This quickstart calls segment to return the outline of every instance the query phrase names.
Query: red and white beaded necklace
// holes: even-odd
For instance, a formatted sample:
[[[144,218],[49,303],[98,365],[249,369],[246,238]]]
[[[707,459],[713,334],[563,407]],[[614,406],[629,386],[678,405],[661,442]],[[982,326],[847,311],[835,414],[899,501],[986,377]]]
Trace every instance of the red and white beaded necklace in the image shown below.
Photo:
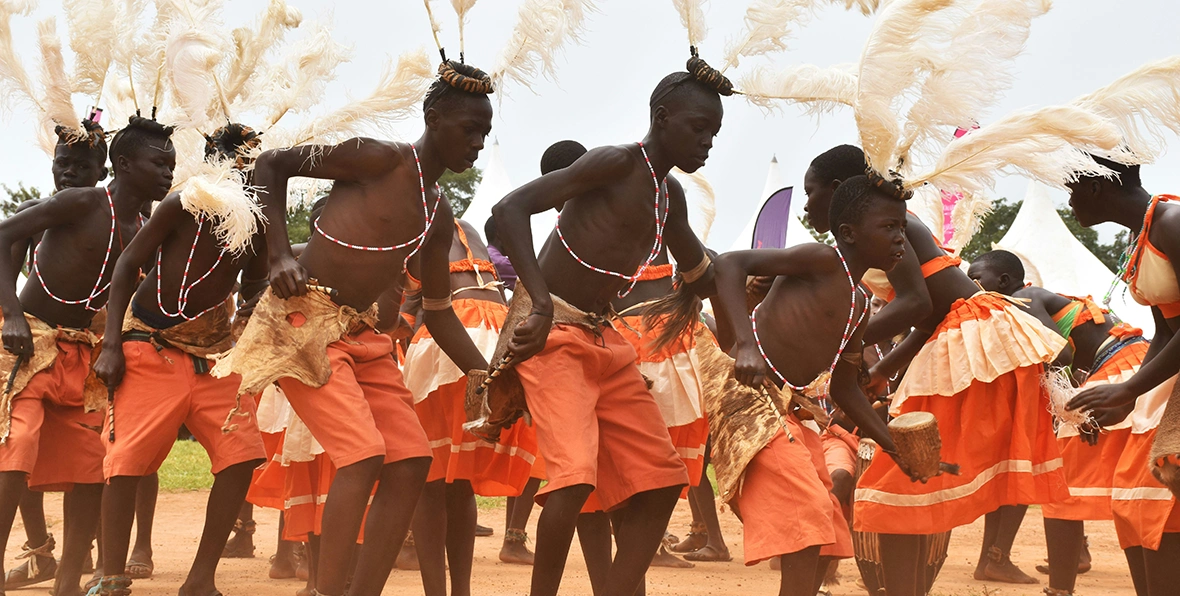
[[[590,264],[576,254],[564,237],[560,228],[561,212],[558,213],[555,229],[560,240],[567,251],[578,263],[587,268],[598,273],[620,278],[629,282],[628,286],[616,294],[620,298],[626,297],[633,289],[639,279],[654,260],[659,256],[663,246],[663,234],[669,208],[669,202],[668,193],[665,186],[658,178],[647,154],[642,142],[638,142],[639,147],[651,174],[655,190],[655,196],[653,208],[656,226],[655,233],[655,240],[650,254],[633,275],[624,274],[596,267]],[[661,188],[665,199],[662,214],[660,208]]]
[[[95,308],[90,304],[110,287],[110,282],[103,286],[102,282],[107,268],[110,262],[113,248],[113,243],[118,233],[118,227],[115,208],[110,190],[106,187],[105,191],[111,215],[111,230],[105,255],[98,277],[90,293],[86,298],[79,300],[69,300],[61,298],[52,293],[44,281],[39,271],[38,260],[40,242],[34,249],[32,268],[32,274],[36,276],[45,293],[54,300],[60,303],[68,305],[81,305],[87,310],[94,312],[101,311],[101,307]]]
[[[442,193],[439,185],[435,183],[435,188],[438,195],[433,210],[429,209],[427,199],[423,173],[416,147],[412,143],[411,146],[420,183],[420,191],[425,224],[421,234],[404,243],[392,246],[376,247],[352,244],[338,239],[325,232],[318,224],[318,218],[312,222],[314,229],[325,238],[341,246],[352,249],[373,252],[390,252],[404,248],[417,243],[413,250],[408,254],[403,262],[403,270],[410,259],[419,251],[426,236],[432,225],[442,198]]]
[[[859,288],[853,279],[846,261],[838,247],[834,247],[840,259],[848,279],[851,291],[851,301],[849,313],[841,343],[827,372],[831,373],[835,368],[843,352],[846,348],[856,330],[864,320],[868,311],[867,296],[865,294],[866,306],[858,320],[853,324],[855,314],[858,290],[864,295],[863,289]],[[796,391],[802,392],[808,385],[797,386],[790,383],[773,364],[763,348],[758,335],[756,319],[757,312],[760,304],[753,309],[750,318],[755,341],[759,351],[767,365],[777,378],[785,385]],[[819,378],[823,373],[815,377]]]
[[[223,246],[214,263],[207,271],[191,284],[187,283],[191,266],[197,245],[201,236],[201,231],[205,220],[204,216],[198,215],[196,219],[198,226],[186,262],[180,285],[177,301],[178,310],[173,314],[164,307],[162,300],[162,286],[161,282],[162,270],[161,260],[162,256],[162,250],[157,252],[156,270],[157,274],[157,295],[158,305],[161,313],[170,318],[181,318],[187,321],[195,320],[204,314],[220,306],[221,302],[217,303],[194,316],[188,316],[184,312],[188,304],[188,297],[191,290],[208,277],[218,267],[227,251]]]

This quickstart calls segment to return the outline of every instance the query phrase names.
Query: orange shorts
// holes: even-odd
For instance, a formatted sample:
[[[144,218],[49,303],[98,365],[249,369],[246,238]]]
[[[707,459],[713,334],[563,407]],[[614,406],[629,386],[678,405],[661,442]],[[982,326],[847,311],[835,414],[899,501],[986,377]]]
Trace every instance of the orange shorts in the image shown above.
[[[1062,468],[1062,461],[1048,409],[1048,396],[1041,384],[1042,365],[1020,367],[989,382],[976,381],[956,396],[910,396],[901,407],[902,412],[925,411],[935,414],[942,443],[941,460],[961,465],[961,475],[940,475],[923,484],[912,482],[888,455],[879,451],[857,484],[854,519],[856,531],[899,534],[936,534],[962,526],[1005,505],[1045,504],[1066,499],[1069,494]]]
[[[851,475],[855,475],[859,438],[855,435],[832,423],[826,431],[820,435],[827,469],[830,474],[841,469]]]
[[[25,388],[12,399],[11,429],[8,439],[0,448],[0,471],[19,471],[29,474],[28,483],[31,488],[42,490],[67,490],[74,484],[100,484],[104,482],[102,471],[103,445],[99,432],[103,419],[102,412],[85,412],[83,405],[83,387],[89,371],[92,348],[87,344],[59,341],[57,358],[51,367],[33,376]]]
[[[266,454],[255,416],[256,405],[253,399],[241,399],[241,408],[247,415],[233,418],[238,429],[228,433],[221,432],[228,413],[235,407],[240,375],[218,379],[207,373],[199,374],[195,371],[193,357],[177,348],[165,347],[158,351],[151,343],[140,341],[125,341],[123,347],[126,363],[124,379],[116,392],[113,410],[108,413],[103,438],[109,437],[110,427],[114,423],[115,439],[113,443],[105,440],[104,474],[108,478],[119,476],[145,476],[157,471],[176,441],[179,428],[183,423],[208,452],[211,462],[211,471],[215,474],[233,465],[265,458]]]
[[[747,465],[740,493],[733,499],[743,521],[745,565],[753,565],[770,558],[797,552],[813,546],[822,546],[820,555],[841,558],[853,557],[852,537],[838,500],[831,492],[832,484],[826,465],[820,435],[802,426],[793,415],[784,419],[794,439],[792,443],[781,430]]]
[[[380,455],[386,463],[421,457],[431,457],[428,441],[412,405],[412,396],[403,383],[401,372],[393,359],[394,343],[388,335],[366,328],[328,345],[327,352],[331,365],[331,375],[324,387],[312,388],[292,378],[280,378],[279,384],[295,412],[305,423],[337,468],[341,468]]]
[[[637,367],[635,351],[619,333],[610,327],[602,328],[600,337],[589,329],[574,325],[554,325],[542,352],[517,366],[537,432],[539,448],[545,458],[548,483],[538,494],[538,502],[543,504],[544,496],[552,491],[580,484],[594,485],[605,510],[615,509],[636,493],[690,484],[686,467],[673,446],[662,416]]]

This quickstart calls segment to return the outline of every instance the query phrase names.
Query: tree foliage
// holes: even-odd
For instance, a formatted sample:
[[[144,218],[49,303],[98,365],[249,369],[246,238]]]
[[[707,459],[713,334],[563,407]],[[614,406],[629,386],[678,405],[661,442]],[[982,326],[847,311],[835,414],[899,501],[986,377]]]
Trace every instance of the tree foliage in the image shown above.
[[[17,210],[22,203],[30,200],[42,198],[40,191],[34,187],[30,187],[26,188],[22,183],[18,183],[17,189],[13,189],[7,185],[0,185],[7,195],[0,204],[0,213],[5,218],[12,216]]]
[[[1006,199],[1000,199],[994,203],[992,211],[983,219],[981,229],[963,249],[960,253],[963,259],[970,262],[982,254],[991,250],[994,243],[998,243],[1009,230],[1023,202],[1010,202]],[[1060,208],[1056,210],[1071,232],[1080,242],[1112,271],[1117,271],[1119,259],[1128,244],[1129,234],[1125,231],[1120,232],[1112,243],[1106,244],[1100,242],[1098,231],[1080,226],[1070,208]]]
[[[440,177],[438,183],[449,202],[452,210],[456,217],[460,217],[470,204],[474,197],[475,192],[482,180],[482,170],[473,167],[462,173],[455,173],[448,170]]]

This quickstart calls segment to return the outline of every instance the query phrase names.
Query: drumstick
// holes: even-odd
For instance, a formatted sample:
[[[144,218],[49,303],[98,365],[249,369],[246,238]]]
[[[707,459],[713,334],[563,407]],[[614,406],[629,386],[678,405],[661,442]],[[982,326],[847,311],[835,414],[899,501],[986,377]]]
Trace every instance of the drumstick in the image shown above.
[[[492,368],[487,377],[475,391],[475,395],[482,395],[485,390],[489,387],[492,381],[502,373],[512,361],[515,355],[508,353]]]
[[[114,405],[114,400],[116,388],[113,386],[108,386],[108,407],[110,418],[110,424],[108,440],[111,444],[115,442],[115,430]]]
[[[310,290],[319,292],[328,295],[331,299],[336,299],[338,295],[338,290],[325,286],[320,285],[308,284],[306,287]]]

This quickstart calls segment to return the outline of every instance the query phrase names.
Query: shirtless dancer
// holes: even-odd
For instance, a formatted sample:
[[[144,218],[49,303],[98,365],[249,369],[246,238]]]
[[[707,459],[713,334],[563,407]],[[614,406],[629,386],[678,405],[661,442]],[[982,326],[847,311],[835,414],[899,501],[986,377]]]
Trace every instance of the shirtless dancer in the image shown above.
[[[56,574],[57,562],[53,555],[55,541],[49,533],[45,518],[43,492],[28,490],[20,500],[20,513],[28,540],[18,558],[27,559],[24,563],[8,571],[5,582],[5,589],[13,589],[53,580]],[[68,188],[92,188],[107,177],[105,138],[99,143],[91,144],[91,136],[76,139],[72,129],[57,127],[58,140],[56,145],[51,169],[53,174],[56,194]],[[39,237],[13,243],[13,274],[17,275],[29,255],[29,249]],[[36,199],[21,204],[17,212],[28,209],[43,201]],[[88,120],[83,122],[83,126],[97,127],[94,132],[101,134],[101,128]]]
[[[687,283],[711,287],[710,263],[691,229],[682,186],[666,174],[675,166],[691,173],[703,166],[721,125],[723,111],[718,89],[688,72],[670,74],[658,84],[650,100],[651,126],[642,144],[595,148],[569,167],[544,176],[512,192],[493,208],[496,225],[519,277],[517,297],[527,290],[533,309],[509,343],[536,427],[549,482],[538,494],[545,506],[540,518],[531,593],[536,596],[557,594],[579,512],[592,490],[597,493],[604,509],[613,513],[618,549],[602,593],[631,595],[636,591],[659,545],[681,489],[690,483],[685,467],[673,447],[658,408],[635,365],[636,354],[623,337],[601,318],[610,314],[612,300],[626,296],[666,242],[673,256],[685,267]],[[561,218],[537,258],[532,241],[530,215],[562,206]],[[553,325],[555,307],[584,322]],[[701,77],[717,82],[729,83],[709,68],[716,77]]]
[[[1174,594],[1180,581],[1180,509],[1175,496],[1152,475],[1152,470],[1165,455],[1176,457],[1174,453],[1157,454],[1153,447],[1158,427],[1164,427],[1177,404],[1167,404],[1180,364],[1180,340],[1175,340],[1180,324],[1180,287],[1176,282],[1180,260],[1180,209],[1171,195],[1153,195],[1142,187],[1139,165],[1125,166],[1101,159],[1097,160],[1120,175],[1117,179],[1086,177],[1068,185],[1071,192],[1070,204],[1080,224],[1088,227],[1104,222],[1115,222],[1136,234],[1119,272],[1137,302],[1151,306],[1156,321],[1155,334],[1138,372],[1123,381],[1085,389],[1067,407],[1090,412],[1103,428],[1117,425],[1130,415],[1131,431],[1115,471],[1112,499],[1112,510],[1121,545],[1125,552],[1138,596]]]
[[[537,452],[536,432],[522,420],[501,432],[498,442],[487,442],[464,430],[467,377],[439,348],[428,328],[419,327],[406,354],[403,370],[407,387],[414,396],[415,409],[432,447],[433,459],[425,487],[417,505],[413,526],[418,559],[426,596],[446,596],[446,569],[449,562],[452,595],[465,596],[471,594],[471,570],[476,532],[476,496],[493,497],[520,495],[530,480]],[[449,254],[453,309],[485,357],[491,358],[508,310],[487,248],[482,242],[475,227],[459,219]]]
[[[135,119],[110,144],[115,178],[106,189],[79,187],[66,189],[0,223],[0,243],[7,252],[14,244],[44,232],[35,254],[32,277],[18,301],[14,285],[16,271],[0,269],[0,305],[4,310],[4,348],[23,360],[12,405],[11,427],[0,451],[0,504],[3,508],[3,537],[7,539],[19,499],[26,485],[74,485],[65,497],[66,535],[54,592],[64,595],[80,594],[79,582],[83,564],[98,521],[102,491],[102,441],[96,430],[102,425],[102,413],[85,411],[83,385],[89,373],[91,351],[98,338],[88,330],[94,316],[105,304],[115,261],[138,229],[141,207],[163,197],[172,179],[167,164],[167,139],[150,133]],[[83,151],[95,170],[104,169],[106,145],[100,128],[86,127],[86,140],[67,153]],[[13,267],[8,259],[0,267]],[[5,360],[8,369],[15,363]]]
[[[917,330],[873,368],[872,393],[883,393],[891,376],[912,359],[909,378],[953,377],[954,396],[936,396],[934,388],[903,381],[893,401],[892,412],[929,411],[938,419],[944,460],[961,465],[961,476],[941,475],[922,484],[910,484],[908,476],[889,460],[877,457],[859,481],[854,509],[856,529],[879,533],[888,590],[900,596],[923,593],[927,588],[919,553],[925,535],[941,533],[988,514],[984,562],[978,572],[992,579],[1019,582],[1028,578],[1009,561],[1009,552],[1027,505],[1065,499],[1067,492],[1040,377],[1045,363],[1053,360],[1065,341],[998,294],[985,294],[957,267],[959,260],[948,255],[917,216],[909,214],[906,227],[906,251],[900,263],[884,277],[868,275],[862,280],[876,295],[893,299],[865,325],[864,344],[874,344],[915,326]],[[976,377],[969,369],[964,377],[941,370],[951,363],[935,358],[936,347],[951,339],[947,333],[966,323],[1015,327],[1028,346],[988,346],[986,350],[1008,350],[1005,366],[990,381]],[[852,146],[840,146],[818,157],[805,178],[810,218],[841,182],[820,170],[848,172],[866,163]],[[962,498],[950,498],[951,490],[977,481],[984,488]],[[1004,468],[1002,463],[1014,459],[1021,465]],[[840,163],[828,170],[825,161]]]
[[[1070,341],[1057,363],[1072,366],[1074,378],[1086,388],[1125,380],[1138,371],[1150,346],[1140,330],[1120,322],[1108,311],[1087,298],[1073,298],[1025,284],[1023,264],[1017,256],[1007,251],[996,250],[980,256],[971,265],[969,276],[979,282],[983,288],[1026,300],[1030,312]],[[1085,546],[1084,520],[1112,520],[1111,494],[1118,461],[1131,437],[1131,417],[1122,422],[1105,428],[1101,434],[1094,429],[1059,423],[1057,434],[1071,495],[1067,501],[1043,505],[1048,555],[1049,588],[1056,594],[1067,595],[1073,592],[1076,576],[1090,568],[1089,554]]]
[[[437,342],[461,370],[485,369],[487,364],[451,308],[448,256],[455,225],[453,217],[435,182],[446,169],[462,173],[473,165],[491,128],[490,77],[463,63],[445,62],[424,101],[426,131],[413,145],[357,138],[332,147],[304,146],[266,152],[258,159],[254,180],[266,213],[271,282],[228,363],[258,358],[255,362],[286,364],[293,355],[271,351],[266,339],[276,333],[307,333],[294,325],[325,325],[309,342],[321,341],[331,365],[331,375],[303,375],[313,386],[281,373],[298,369],[296,365],[256,380],[263,386],[277,378],[287,398],[338,468],[324,510],[315,588],[319,593],[334,596],[344,594],[349,561],[371,495],[373,504],[365,522],[365,540],[349,592],[354,596],[379,595],[400,549],[430,467],[431,452],[394,359],[391,337],[375,332],[377,299],[388,291],[401,292],[406,260],[420,252],[426,324]],[[335,180],[322,216],[312,224],[314,232],[298,261],[292,256],[284,223],[288,179],[297,176]],[[315,289],[309,294],[309,278],[332,290],[332,299]],[[341,312],[350,320],[341,330],[326,324],[341,319]],[[278,319],[258,316],[269,309],[280,314]],[[324,350],[312,342],[298,349]]]
[[[135,496],[140,477],[157,471],[171,449],[180,425],[185,425],[209,454],[215,480],[208,499],[205,523],[194,561],[179,594],[190,596],[217,595],[214,578],[217,564],[249,486],[253,469],[264,462],[265,454],[251,399],[235,405],[239,378],[216,378],[209,374],[210,356],[230,349],[230,298],[241,272],[247,280],[260,278],[266,265],[259,232],[240,246],[224,245],[215,232],[223,222],[204,212],[188,207],[181,193],[173,193],[162,202],[117,263],[103,347],[94,369],[114,394],[103,436],[108,440],[103,472],[109,483],[103,497],[103,576],[93,593],[122,595],[130,592],[131,581],[123,574],[135,507]],[[214,134],[206,159],[234,159],[258,138],[253,130],[231,123]],[[175,151],[170,144],[157,155],[158,164],[170,173],[175,164]],[[154,133],[166,142],[171,130],[156,124]],[[145,282],[137,286],[140,269],[150,267]],[[226,422],[229,412],[241,414]]]
[[[835,250],[822,244],[810,244],[783,250],[752,250],[727,253],[717,258],[720,340],[734,356],[733,379],[756,390],[768,382],[780,387],[787,397],[802,392],[808,383],[794,384],[790,380],[804,381],[831,372],[830,396],[857,425],[887,453],[896,453],[888,430],[858,386],[863,330],[870,299],[857,285],[865,270],[872,267],[888,271],[901,260],[905,249],[905,202],[875,190],[865,176],[850,178],[835,194],[831,209],[837,244]],[[781,596],[811,596],[817,592],[828,564],[821,557],[847,558],[852,556],[851,536],[826,468],[820,435],[801,423],[801,418],[782,403],[766,423],[770,428],[742,428],[748,419],[725,407],[728,416],[719,416],[727,396],[709,400],[710,421],[720,453],[757,434],[763,446],[748,460],[731,469],[717,469],[723,498],[734,505],[744,524],[747,566],[774,557],[781,558]],[[768,295],[751,316],[746,311],[746,281],[749,275],[776,277]],[[746,396],[751,411],[768,407],[755,390]],[[729,479],[744,477],[740,484]]]

